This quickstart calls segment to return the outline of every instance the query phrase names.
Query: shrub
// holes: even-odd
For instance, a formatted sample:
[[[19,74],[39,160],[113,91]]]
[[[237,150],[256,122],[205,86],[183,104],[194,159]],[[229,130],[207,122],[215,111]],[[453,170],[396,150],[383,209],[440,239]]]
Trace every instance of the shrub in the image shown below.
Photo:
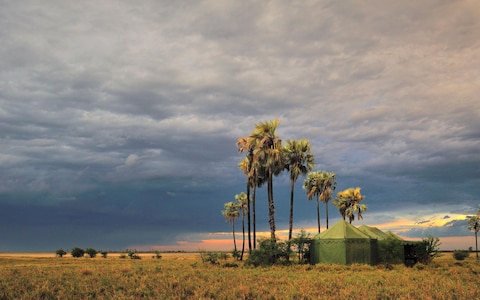
[[[281,265],[290,265],[290,258],[293,253],[288,242],[280,242],[274,239],[265,239],[259,241],[259,248],[254,250],[247,259],[246,264],[256,266],[267,266],[276,264]]]
[[[87,248],[85,251],[85,253],[89,255],[90,257],[91,258],[97,257],[96,256],[97,252],[98,254],[97,250],[96,250],[92,248]]]
[[[151,257],[154,259],[161,259],[162,257],[160,253],[160,251],[156,250],[154,251],[155,255]]]
[[[310,257],[310,247],[311,243],[313,240],[310,236],[310,234],[306,233],[304,229],[303,228],[299,234],[298,234],[296,238],[291,239],[290,244],[295,250],[297,252],[298,258],[299,263],[309,263]]]
[[[128,254],[128,255],[130,258],[131,259],[141,259],[141,257],[140,256],[136,254],[137,253],[133,251],[129,251]]]
[[[200,252],[200,253],[202,260],[203,263],[207,263],[208,262],[215,265],[220,263],[218,261],[218,260],[220,257],[220,253],[216,252],[202,252],[204,251]]]
[[[455,250],[453,253],[453,257],[457,260],[462,260],[466,259],[469,255],[469,252],[465,250]]]
[[[422,242],[418,243],[415,248],[415,254],[416,252],[418,258],[418,262],[419,262],[426,265],[430,263],[435,257],[439,257],[441,255],[439,249],[440,244],[439,239],[438,237],[428,236],[426,238],[422,239]]]
[[[102,251],[100,252],[102,257],[103,258],[107,258],[108,252],[106,251]]]
[[[402,262],[402,244],[400,240],[391,237],[384,240],[378,241],[380,261],[384,264],[387,269],[392,269],[392,264],[394,264]]]
[[[65,254],[66,256],[67,252],[61,248],[57,250],[56,251],[56,256],[62,258]]]
[[[76,258],[83,257],[85,253],[85,252],[82,248],[74,247],[73,249],[72,247],[71,253],[72,257]]]

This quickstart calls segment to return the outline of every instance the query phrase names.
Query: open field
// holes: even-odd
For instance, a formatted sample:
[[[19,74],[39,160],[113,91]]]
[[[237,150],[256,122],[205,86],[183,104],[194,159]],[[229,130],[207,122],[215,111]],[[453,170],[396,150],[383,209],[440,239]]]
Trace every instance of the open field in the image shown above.
[[[396,265],[393,270],[387,270],[382,266],[354,265],[349,266],[331,265],[295,265],[287,267],[253,268],[245,267],[240,261],[237,268],[225,267],[222,260],[220,265],[203,264],[198,253],[162,253],[162,259],[152,259],[152,254],[144,253],[141,260],[121,259],[112,253],[106,258],[55,258],[53,254],[48,257],[1,253],[0,258],[0,299],[480,299],[480,265],[472,256],[464,261],[455,261],[448,252],[428,266],[417,265],[412,268]]]

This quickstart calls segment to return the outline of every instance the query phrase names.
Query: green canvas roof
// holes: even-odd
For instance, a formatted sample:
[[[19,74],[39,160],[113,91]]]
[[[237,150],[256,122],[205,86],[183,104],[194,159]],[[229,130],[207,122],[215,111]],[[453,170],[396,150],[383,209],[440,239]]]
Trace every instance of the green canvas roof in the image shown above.
[[[402,241],[404,241],[404,239],[403,239],[397,235],[391,232],[392,231],[388,231],[387,230],[386,235],[389,237]]]
[[[349,223],[343,220],[341,220],[335,224],[331,227],[325,231],[317,235],[313,238],[320,239],[370,239],[370,237]]]
[[[366,225],[361,225],[358,229],[367,235],[371,238],[380,240],[384,240],[388,238],[389,237],[386,233],[375,227],[371,227]]]

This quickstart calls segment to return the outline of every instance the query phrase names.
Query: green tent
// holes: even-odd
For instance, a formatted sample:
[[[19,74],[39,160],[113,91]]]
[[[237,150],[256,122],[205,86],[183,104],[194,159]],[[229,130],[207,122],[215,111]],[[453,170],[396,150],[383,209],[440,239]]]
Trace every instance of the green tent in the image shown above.
[[[341,220],[325,231],[315,236],[310,248],[310,262],[313,264],[321,263],[340,264],[351,264],[355,263],[368,264],[375,264],[377,260],[374,253],[372,253],[372,248],[378,248],[377,244],[377,239],[372,239],[367,235],[352,225],[345,221]]]

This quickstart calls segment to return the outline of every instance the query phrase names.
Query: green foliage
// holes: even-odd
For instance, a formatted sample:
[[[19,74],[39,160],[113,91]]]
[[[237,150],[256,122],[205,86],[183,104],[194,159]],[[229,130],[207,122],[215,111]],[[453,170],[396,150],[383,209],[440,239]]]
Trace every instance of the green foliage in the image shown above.
[[[438,237],[429,236],[421,240],[423,241],[419,243],[415,246],[415,253],[417,254],[418,262],[422,263],[426,265],[432,262],[433,259],[440,256],[441,255],[439,249],[440,244],[439,239]]]
[[[56,256],[62,258],[65,254],[66,256],[67,252],[61,248],[55,251],[56,255]]]
[[[457,260],[464,260],[469,256],[469,252],[465,250],[455,250],[453,253],[453,257]]]
[[[284,265],[288,265],[291,264],[290,259],[293,253],[288,242],[280,242],[274,239],[264,239],[259,241],[259,247],[252,252],[249,256],[246,262],[246,265],[259,266]]]
[[[130,259],[140,259],[142,258],[138,255],[137,254],[135,251],[129,251],[128,253],[128,257],[130,257]]]
[[[98,252],[98,251],[93,248],[87,248],[85,251],[85,253],[89,255],[90,257],[91,258],[97,257],[96,256]]]
[[[303,264],[305,263],[309,263],[310,255],[310,245],[313,239],[311,237],[309,233],[307,233],[303,228],[298,235],[297,236],[297,237],[290,240],[290,244],[293,248],[297,254],[299,263]]]
[[[74,247],[73,249],[72,247],[71,253],[72,257],[76,258],[83,257],[85,253],[85,252],[82,248]]]
[[[106,251],[102,251],[100,252],[102,257],[103,258],[107,258],[108,252]]]
[[[218,259],[222,257],[221,253],[219,252],[208,252],[202,251],[200,252],[200,256],[201,258],[203,263],[209,263],[215,265],[219,264]]]
[[[402,243],[400,240],[390,237],[390,238],[383,240],[378,241],[380,261],[384,264],[386,268],[391,269],[393,264],[401,263],[403,259],[402,256]]]

